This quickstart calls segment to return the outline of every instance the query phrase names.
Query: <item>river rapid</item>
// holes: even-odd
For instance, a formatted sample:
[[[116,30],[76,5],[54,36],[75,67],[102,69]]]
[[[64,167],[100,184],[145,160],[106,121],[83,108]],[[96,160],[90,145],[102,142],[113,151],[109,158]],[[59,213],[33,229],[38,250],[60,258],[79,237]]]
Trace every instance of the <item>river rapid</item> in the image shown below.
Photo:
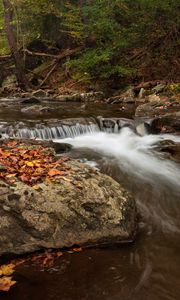
[[[178,164],[162,156],[156,149],[160,141],[169,140],[180,142],[180,137],[171,135],[148,135],[141,137],[137,135],[129,128],[124,128],[118,133],[97,132],[84,134],[70,138],[54,140],[58,142],[66,142],[73,145],[70,156],[81,160],[101,170],[123,184],[133,195],[137,204],[139,215],[139,228],[137,237],[134,243],[115,246],[109,248],[95,249],[86,249],[82,252],[73,254],[67,253],[61,258],[56,261],[54,267],[47,270],[40,269],[36,266],[27,263],[17,268],[15,278],[19,283],[7,294],[1,297],[5,300],[75,300],[180,300],[180,294],[180,217],[180,169]]]

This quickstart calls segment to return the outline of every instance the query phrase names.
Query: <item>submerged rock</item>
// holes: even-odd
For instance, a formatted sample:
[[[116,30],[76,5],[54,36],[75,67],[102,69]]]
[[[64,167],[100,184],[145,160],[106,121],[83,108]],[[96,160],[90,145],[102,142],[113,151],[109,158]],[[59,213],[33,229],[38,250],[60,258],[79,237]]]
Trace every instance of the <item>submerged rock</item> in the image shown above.
[[[70,247],[74,245],[88,246],[133,241],[136,230],[136,209],[134,200],[128,192],[118,183],[108,176],[102,174],[85,165],[75,161],[68,162],[72,175],[71,181],[66,177],[61,177],[56,183],[46,182],[40,183],[36,189],[22,182],[18,181],[12,186],[0,181],[1,192],[0,199],[0,254],[21,254],[45,248],[53,248]]]
[[[34,91],[33,90],[32,95],[33,97],[42,98],[48,97],[47,96],[47,95],[46,91],[45,91],[41,89],[38,90]]]
[[[37,98],[35,97],[28,97],[30,98],[26,98],[22,100],[21,104],[38,104],[42,102]]]
[[[162,140],[157,148],[158,151],[162,151],[161,152],[166,154],[167,158],[171,159],[178,163],[180,163],[180,143],[176,143],[170,140],[164,140],[163,142]]]
[[[31,105],[33,106],[29,106],[21,109],[21,112],[25,114],[32,115],[37,115],[45,113],[47,113],[51,112],[51,109],[52,108],[39,105]]]
[[[59,95],[54,99],[56,100],[64,102],[92,102],[101,100],[105,97],[104,96],[103,92],[91,92],[87,93],[78,93],[66,95]]]
[[[160,116],[156,118],[152,121],[152,126],[158,130],[159,132],[170,133],[176,133],[180,132],[180,111],[179,111],[172,113],[168,113],[162,116]]]

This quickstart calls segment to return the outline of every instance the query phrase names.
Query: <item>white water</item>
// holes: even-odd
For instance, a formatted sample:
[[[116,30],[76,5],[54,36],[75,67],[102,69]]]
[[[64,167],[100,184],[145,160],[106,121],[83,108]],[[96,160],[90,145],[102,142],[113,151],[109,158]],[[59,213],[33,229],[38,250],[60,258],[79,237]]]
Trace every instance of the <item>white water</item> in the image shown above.
[[[113,133],[97,132],[79,136],[72,138],[67,138],[60,140],[56,140],[56,142],[64,142],[69,143],[74,146],[75,149],[80,149],[79,155],[81,158],[81,148],[83,153],[86,153],[87,149],[92,150],[92,156],[98,153],[107,161],[119,168],[119,179],[132,189],[136,199],[136,202],[141,213],[145,217],[147,225],[150,227],[149,232],[152,234],[151,226],[159,228],[163,233],[172,232],[180,233],[180,225],[179,216],[180,202],[175,200],[180,199],[180,172],[179,165],[170,160],[166,159],[162,156],[154,149],[160,141],[167,140],[172,140],[175,142],[180,142],[180,137],[171,135],[148,135],[141,137],[137,135],[129,128],[124,128],[118,134]]]
[[[72,144],[76,148],[88,148],[96,151],[104,156],[112,157],[116,159],[119,166],[122,170],[122,168],[129,173],[132,173],[137,176],[142,178],[146,181],[156,184],[156,182],[162,181],[167,184],[174,184],[178,187],[180,183],[180,171],[178,165],[167,159],[162,158],[156,154],[153,150],[158,143],[163,140],[172,140],[180,143],[180,137],[175,136],[171,135],[148,135],[141,137],[137,135],[132,131],[128,128],[123,128],[119,134],[98,132],[79,136],[72,138],[66,138],[62,140],[56,140],[56,142],[66,142]]]

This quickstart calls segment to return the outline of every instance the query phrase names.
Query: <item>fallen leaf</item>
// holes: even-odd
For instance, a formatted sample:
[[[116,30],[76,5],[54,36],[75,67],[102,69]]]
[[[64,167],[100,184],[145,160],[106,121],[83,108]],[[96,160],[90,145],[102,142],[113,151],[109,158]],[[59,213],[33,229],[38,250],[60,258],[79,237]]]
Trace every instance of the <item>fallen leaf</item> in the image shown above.
[[[4,291],[6,292],[10,290],[11,286],[12,286],[17,282],[11,279],[13,278],[11,277],[3,276],[5,277],[0,278],[0,291]]]
[[[30,177],[25,174],[22,174],[20,177],[20,179],[24,182],[28,182],[30,178],[28,178]]]
[[[35,190],[41,190],[41,187],[39,185],[35,185],[31,187]]]
[[[55,169],[51,169],[48,171],[48,175],[50,176],[63,175],[64,175],[64,171],[62,171]]]
[[[59,257],[63,256],[63,253],[59,251],[56,253],[57,257]]]
[[[82,250],[82,248],[73,248],[73,250],[72,248],[73,252],[81,252]]]
[[[14,272],[15,265],[11,263],[9,264],[0,266],[0,276],[8,276],[13,274]]]
[[[32,162],[28,162],[30,161],[26,162],[25,161],[25,165],[29,167],[34,167],[34,163]]]
[[[7,173],[6,178],[9,178],[14,177],[18,174],[16,173],[12,174],[8,174]]]

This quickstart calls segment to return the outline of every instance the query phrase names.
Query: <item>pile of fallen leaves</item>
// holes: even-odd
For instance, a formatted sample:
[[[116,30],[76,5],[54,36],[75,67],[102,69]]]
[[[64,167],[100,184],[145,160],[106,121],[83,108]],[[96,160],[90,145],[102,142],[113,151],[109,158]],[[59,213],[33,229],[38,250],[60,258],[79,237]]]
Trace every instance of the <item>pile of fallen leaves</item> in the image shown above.
[[[65,252],[48,250],[42,253],[37,253],[30,255],[25,258],[21,258],[12,260],[10,263],[6,264],[0,266],[0,292],[8,292],[12,286],[14,286],[16,283],[12,276],[18,266],[28,262],[32,265],[34,265],[38,266],[43,270],[47,270],[53,267],[55,262],[55,259],[62,257],[64,253]],[[67,252],[72,254],[73,253],[77,253],[82,251],[82,248],[73,248],[67,251]]]
[[[36,184],[43,181],[53,181],[55,177],[60,177],[68,181],[68,180],[65,176],[70,173],[70,169],[65,162],[70,159],[64,157],[58,160],[54,157],[52,149],[44,148],[39,145],[26,145],[25,143],[18,141],[8,141],[1,145],[0,150],[0,180],[4,180],[10,184],[14,183],[17,179],[27,184],[35,187]]]

